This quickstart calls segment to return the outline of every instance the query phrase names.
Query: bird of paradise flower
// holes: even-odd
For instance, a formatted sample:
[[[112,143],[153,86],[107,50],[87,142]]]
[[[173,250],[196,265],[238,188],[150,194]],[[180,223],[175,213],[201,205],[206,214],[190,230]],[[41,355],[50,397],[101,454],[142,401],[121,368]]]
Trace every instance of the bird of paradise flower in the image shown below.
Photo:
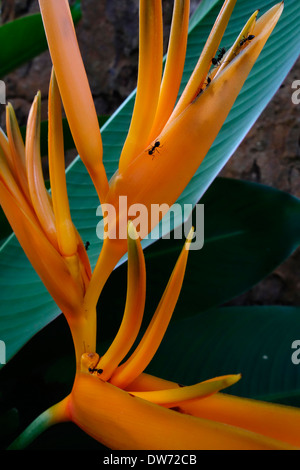
[[[145,306],[146,276],[144,256],[135,225],[119,207],[117,198],[126,195],[130,204],[138,202],[150,208],[151,204],[174,202],[186,186],[211,146],[259,54],[281,15],[284,3],[277,4],[257,21],[258,11],[252,15],[228,52],[217,52],[236,0],[225,1],[193,73],[184,91],[176,104],[185,59],[190,1],[175,0],[168,54],[162,81],[162,0],[140,0],[140,49],[137,93],[131,124],[120,158],[118,171],[108,183],[102,160],[102,142],[91,94],[78,46],[67,0],[39,0],[53,65],[49,91],[49,160],[51,195],[45,190],[40,159],[40,93],[35,97],[28,120],[26,140],[24,145],[12,106],[8,105],[6,118],[7,136],[0,132],[0,201],[8,219],[27,256],[66,318],[73,336],[76,358],[76,374],[72,391],[66,398],[42,413],[9,448],[23,448],[38,434],[54,423],[70,420],[100,442],[113,449],[299,449],[300,412],[291,408],[228,396],[218,392],[240,380],[239,374],[216,377],[192,386],[185,387],[145,373],[145,369],[154,355],[168,326],[179,295],[184,276],[193,230],[189,234],[158,307],[146,331],[134,352],[122,363],[134,344],[140,329]],[[93,272],[83,243],[71,219],[64,170],[61,98],[77,149],[93,181],[101,203],[112,203],[116,209],[115,226],[126,227],[127,239],[117,239],[107,236]],[[96,352],[96,305],[103,287],[118,261],[128,250],[128,281],[126,302],[123,319],[115,339],[102,358]],[[150,158],[160,148],[159,158]]]

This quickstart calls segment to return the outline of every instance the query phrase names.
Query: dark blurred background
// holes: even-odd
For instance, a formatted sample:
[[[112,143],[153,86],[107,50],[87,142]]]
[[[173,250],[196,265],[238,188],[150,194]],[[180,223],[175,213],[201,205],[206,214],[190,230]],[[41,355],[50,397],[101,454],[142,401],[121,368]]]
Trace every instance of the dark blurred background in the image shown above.
[[[83,17],[76,27],[78,39],[98,114],[111,115],[134,88],[136,84],[138,61],[138,0],[82,0]],[[300,106],[292,103],[292,82],[300,78],[300,59],[296,63],[274,97],[223,170],[220,175],[267,184],[300,198]],[[14,106],[20,125],[25,124],[31,103],[37,90],[41,90],[43,100],[42,117],[46,119],[48,86],[51,67],[49,53],[46,52],[4,78],[7,98]],[[235,305],[266,304],[300,305],[300,248],[293,255],[269,276],[250,291],[230,303]],[[38,11],[38,0],[3,0],[2,5],[2,23],[6,22],[26,14]],[[163,0],[166,48],[174,0]],[[0,126],[5,127],[4,107],[1,107]],[[191,0],[192,12],[201,0]],[[72,151],[68,156],[69,162],[76,153]]]

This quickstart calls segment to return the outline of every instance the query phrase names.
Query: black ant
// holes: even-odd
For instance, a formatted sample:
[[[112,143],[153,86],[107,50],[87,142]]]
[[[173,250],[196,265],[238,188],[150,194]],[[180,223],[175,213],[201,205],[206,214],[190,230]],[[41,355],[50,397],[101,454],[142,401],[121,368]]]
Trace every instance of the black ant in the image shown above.
[[[226,52],[226,50],[223,46],[223,48],[219,49],[217,57],[213,58],[212,60],[212,64],[215,66],[219,65],[222,59]]]
[[[88,369],[90,373],[97,372],[99,374],[103,373],[103,369],[91,368]]]
[[[241,40],[239,45],[240,45],[241,48],[247,41],[250,41],[254,39],[256,37],[253,35],[247,35],[249,36],[245,37]]]
[[[154,154],[155,150],[157,150],[160,146],[161,145],[160,141],[156,141],[154,145],[151,147],[152,148],[148,150],[148,153],[150,156]]]
[[[90,245],[90,243],[88,240],[85,244],[85,248],[87,252]]]
[[[206,88],[211,82],[211,78],[209,77],[207,77],[207,81],[208,82],[204,83],[205,87]],[[204,88],[200,88],[199,92],[197,92],[195,100],[202,92],[203,94]]]

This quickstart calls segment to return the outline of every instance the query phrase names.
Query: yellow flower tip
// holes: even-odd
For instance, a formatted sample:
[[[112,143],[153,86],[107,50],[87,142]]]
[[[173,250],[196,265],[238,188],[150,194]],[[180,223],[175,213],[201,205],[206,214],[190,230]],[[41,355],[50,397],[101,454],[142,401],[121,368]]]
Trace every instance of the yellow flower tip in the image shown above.
[[[195,233],[194,227],[191,227],[191,228],[187,236],[185,244],[185,248],[188,250],[189,249]]]
[[[15,131],[19,130],[19,128],[15,112],[13,106],[11,102],[8,102],[6,108],[6,115],[7,121],[6,119],[7,127],[7,132],[9,133],[10,130]]]
[[[193,400],[199,398],[205,398],[214,394],[236,383],[241,378],[240,374],[235,375],[229,375],[216,377],[194,385],[185,386],[181,386],[171,389],[166,389],[150,391],[130,391],[133,395],[151,402],[170,408],[175,406],[180,406],[182,402]]]
[[[208,380],[202,383],[208,383],[218,381],[222,382],[222,388],[226,388],[231,386],[238,382],[241,379],[242,375],[240,374],[235,374],[231,375],[227,375],[211,379]]]
[[[41,92],[42,91],[38,90],[35,96],[35,98],[39,103],[40,105],[41,101],[41,96],[42,98]]]
[[[241,380],[242,376],[242,374],[240,373],[235,375],[230,376],[230,378],[228,378],[229,385],[228,386],[232,385],[236,383]]]
[[[136,229],[132,221],[131,220],[128,222],[127,233],[128,237],[128,241],[131,240],[137,240],[139,237],[137,233]]]

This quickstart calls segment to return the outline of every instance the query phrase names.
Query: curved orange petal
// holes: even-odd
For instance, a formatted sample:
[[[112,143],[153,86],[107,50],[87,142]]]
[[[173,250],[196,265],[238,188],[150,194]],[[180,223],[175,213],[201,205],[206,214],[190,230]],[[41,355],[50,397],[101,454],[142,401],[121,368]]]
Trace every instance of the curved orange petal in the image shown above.
[[[13,167],[13,173],[18,181],[20,186],[28,201],[30,201],[30,196],[29,191],[26,171],[25,152],[25,148],[23,140],[13,107],[9,102],[6,108],[6,125],[11,158],[7,161],[12,161]]]
[[[9,222],[25,253],[51,295],[59,307],[64,311],[76,311],[82,302],[82,297],[79,289],[69,273],[67,266],[63,259],[45,236],[42,230],[35,224],[32,221],[18,204],[4,184],[0,180],[0,196],[1,204]]]
[[[0,128],[0,148],[2,151],[5,157],[10,170],[16,180],[17,176],[14,167],[14,163],[9,144],[7,136],[6,136],[1,127]]]
[[[256,10],[249,19],[244,26],[236,40],[224,57],[221,64],[214,68],[210,76],[211,79],[221,72],[234,57],[244,48],[248,45],[248,41],[245,41],[244,45],[241,46],[241,42],[243,42],[245,38],[249,36],[250,32],[251,34],[256,24],[256,20],[259,10]]]
[[[3,154],[0,148],[0,178],[8,191],[15,200],[18,205],[34,225],[35,224],[40,230],[41,228],[40,224],[32,207],[27,200],[15,179],[9,167],[8,163]]]
[[[69,411],[72,421],[92,437],[111,449],[128,450],[160,450],[187,450],[191,449],[222,450],[254,449],[258,450],[285,449],[294,449],[294,447],[235,427],[190,416],[162,407],[132,395],[106,382],[100,380],[89,374],[83,373],[77,373],[69,404]]]
[[[277,439],[295,446],[300,447],[300,409],[292,407],[232,396],[226,394],[218,393],[213,396],[207,398],[202,404],[200,400],[192,400],[179,405],[183,412],[196,416],[200,416],[206,419],[216,421],[250,430],[272,438]]]
[[[166,62],[163,76],[155,118],[148,141],[151,142],[158,136],[169,118],[173,110],[178,94],[183,72],[185,60],[187,42],[190,6],[190,0],[175,0],[173,10],[173,14],[170,35],[169,44],[166,58]]]
[[[64,256],[69,256],[74,255],[77,251],[77,235],[71,217],[68,198],[65,171],[64,146],[63,137],[62,118],[61,101],[54,71],[52,69],[49,91],[49,138],[48,142],[49,148],[49,170],[53,208],[58,244],[60,251]]]
[[[178,259],[162,298],[152,319],[138,346],[126,362],[119,366],[111,377],[110,382],[119,387],[124,388],[136,378],[147,367],[157,350],[162,340],[171,318],[180,293],[184,277],[190,245],[193,234],[192,229]]]
[[[199,92],[202,87],[207,75],[216,52],[218,48],[237,0],[225,0],[222,8],[217,18],[209,36],[196,66],[179,100],[168,122],[169,123],[178,117],[181,113],[191,102]]]
[[[108,380],[111,376],[119,364],[124,358],[132,346],[138,334],[142,322],[144,310],[146,293],[146,273],[144,256],[140,241],[137,237],[137,233],[132,222],[128,223],[128,268],[127,295],[124,315],[118,332],[114,340],[108,350],[101,358],[96,368],[103,370],[100,376],[101,380]]]
[[[216,393],[217,392],[234,384],[241,378],[241,374],[229,375],[217,377],[199,383],[194,385],[177,387],[176,388],[151,391],[137,391],[131,390],[130,393],[153,403],[156,403],[170,408],[175,406],[180,408],[187,401],[195,399],[205,398]]]
[[[54,215],[48,192],[47,191],[45,186],[42,168],[40,149],[40,116],[41,98],[39,92],[34,100],[29,114],[27,127],[25,151],[26,155],[26,166],[29,190],[32,204],[36,214],[47,237],[54,247],[58,249],[56,229]]]
[[[204,399],[195,399],[188,401],[182,402],[180,406],[181,411],[190,415],[226,424],[248,430],[284,442],[300,448],[300,411],[298,408],[270,403],[257,400],[238,397],[222,393],[217,393]],[[173,389],[176,387],[180,389],[181,385],[142,372],[126,389],[130,392],[133,390],[138,390],[142,392]]]
[[[103,149],[98,120],[91,92],[79,49],[69,5],[67,0],[39,0],[40,7],[50,52],[67,118],[77,150],[91,177],[101,201],[103,201],[108,190],[108,182],[102,160]]]
[[[157,107],[161,83],[163,52],[163,38],[162,9],[161,0],[140,0],[140,21],[139,50],[139,63],[137,89],[135,103],[130,126],[126,140],[120,157],[119,166],[120,171],[129,165],[132,160],[144,150],[147,145]]]

